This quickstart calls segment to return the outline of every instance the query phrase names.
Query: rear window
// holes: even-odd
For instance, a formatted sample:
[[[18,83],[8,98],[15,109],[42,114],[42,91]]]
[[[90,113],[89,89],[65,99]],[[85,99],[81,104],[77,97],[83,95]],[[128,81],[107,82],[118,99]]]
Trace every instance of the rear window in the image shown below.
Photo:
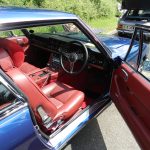
[[[132,10],[128,11],[126,18],[129,19],[137,19],[141,20],[146,19],[146,20],[150,19],[150,10]]]

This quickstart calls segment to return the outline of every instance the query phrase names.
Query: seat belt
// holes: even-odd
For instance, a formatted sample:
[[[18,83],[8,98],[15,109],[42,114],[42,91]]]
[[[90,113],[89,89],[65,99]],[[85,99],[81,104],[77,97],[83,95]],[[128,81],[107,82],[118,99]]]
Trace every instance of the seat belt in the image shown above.
[[[53,122],[51,118],[51,117],[48,116],[44,110],[42,106],[39,106],[37,109],[38,112],[41,118],[44,125],[47,129],[50,128],[53,123]]]

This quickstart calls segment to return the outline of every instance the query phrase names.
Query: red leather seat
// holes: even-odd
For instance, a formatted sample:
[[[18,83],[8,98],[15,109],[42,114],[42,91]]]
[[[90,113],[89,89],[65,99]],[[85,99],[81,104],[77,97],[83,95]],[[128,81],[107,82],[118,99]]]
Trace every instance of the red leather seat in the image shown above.
[[[84,100],[84,93],[75,89],[74,88],[70,86],[59,82],[53,83],[51,83],[43,88],[42,90],[25,74],[21,72],[18,68],[16,68],[9,70],[7,73],[18,86],[26,95],[29,99],[29,102],[35,115],[38,122],[41,122],[41,119],[37,110],[38,107],[41,106],[43,106],[42,107],[48,116],[50,116],[53,120],[61,118],[64,120],[70,118],[74,113],[78,111],[82,104]]]
[[[58,82],[53,82],[46,86],[42,89],[43,93],[48,97],[50,102],[55,105],[56,108],[58,109],[57,116],[59,116],[63,114],[63,117],[66,119],[72,116],[81,106],[84,100],[84,93],[75,89],[72,87],[68,85]]]
[[[40,69],[26,62],[24,62],[25,57],[23,48],[16,43],[7,39],[1,38],[0,39],[0,64],[3,70],[7,71],[7,70],[12,68],[15,67],[19,68],[22,72],[29,74],[29,72],[30,72],[37,69],[37,70]]]

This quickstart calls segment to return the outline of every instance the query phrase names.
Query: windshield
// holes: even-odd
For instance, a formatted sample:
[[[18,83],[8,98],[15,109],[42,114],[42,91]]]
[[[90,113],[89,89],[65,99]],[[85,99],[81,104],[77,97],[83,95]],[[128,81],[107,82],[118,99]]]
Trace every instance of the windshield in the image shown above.
[[[82,32],[81,31],[77,26],[72,23],[68,23],[66,24],[62,24],[52,25],[46,26],[36,27],[28,28],[28,30],[31,34],[45,36],[57,36],[69,38],[73,38],[75,40],[81,40],[85,42],[90,42],[90,41],[84,33]]]
[[[87,37],[81,32],[79,28],[73,24],[71,23],[67,23],[69,24],[62,24],[54,25],[38,27],[30,28],[29,31],[31,33],[38,34],[42,34],[40,33],[44,34],[53,35],[58,35],[64,37],[71,37],[77,40],[89,41]]]
[[[141,20],[146,19],[146,20],[149,19],[150,15],[150,10],[132,10],[128,11],[127,15],[127,19],[136,19],[136,18]]]

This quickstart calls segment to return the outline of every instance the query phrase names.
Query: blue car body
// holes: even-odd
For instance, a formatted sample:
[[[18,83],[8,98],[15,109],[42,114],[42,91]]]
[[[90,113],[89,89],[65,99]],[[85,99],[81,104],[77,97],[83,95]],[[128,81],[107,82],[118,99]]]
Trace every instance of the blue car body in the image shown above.
[[[82,128],[82,125],[89,121],[92,118],[102,109],[98,109],[89,116],[85,115],[85,119],[74,126],[70,132],[66,133],[66,135],[59,141],[55,140],[54,144],[55,143],[53,147],[49,144],[50,145],[43,144],[42,140],[40,139],[40,135],[37,134],[35,130],[35,126],[33,125],[33,121],[31,118],[31,113],[30,113],[28,105],[26,105],[22,108],[21,108],[16,112],[0,120],[0,150],[4,150],[21,149],[22,146],[25,149],[33,150],[50,149],[57,149],[64,145],[73,135]],[[42,10],[37,10],[17,8],[7,8],[3,7],[5,8],[0,8],[0,24],[5,24],[5,26],[0,26],[0,30],[12,29],[16,27],[18,27],[17,26],[19,22],[23,22],[23,26],[25,27],[30,21],[37,21],[41,20],[43,21],[48,19],[51,20],[61,19],[61,20],[65,19],[69,20],[78,19],[75,15],[67,13],[64,13],[56,11]],[[123,59],[124,59],[128,50],[130,43],[130,39],[118,37],[106,36],[100,36],[98,37],[108,49],[109,53],[113,59],[118,56],[119,56]],[[135,50],[136,52],[138,46],[135,43]]]
[[[24,107],[13,114],[8,116],[8,117],[1,120],[0,121],[0,149],[3,150],[21,149],[21,147],[25,148],[26,149],[43,149],[44,147],[44,145],[40,142],[35,133],[34,127],[32,122],[29,110],[27,106]],[[6,141],[8,142],[6,145]]]

